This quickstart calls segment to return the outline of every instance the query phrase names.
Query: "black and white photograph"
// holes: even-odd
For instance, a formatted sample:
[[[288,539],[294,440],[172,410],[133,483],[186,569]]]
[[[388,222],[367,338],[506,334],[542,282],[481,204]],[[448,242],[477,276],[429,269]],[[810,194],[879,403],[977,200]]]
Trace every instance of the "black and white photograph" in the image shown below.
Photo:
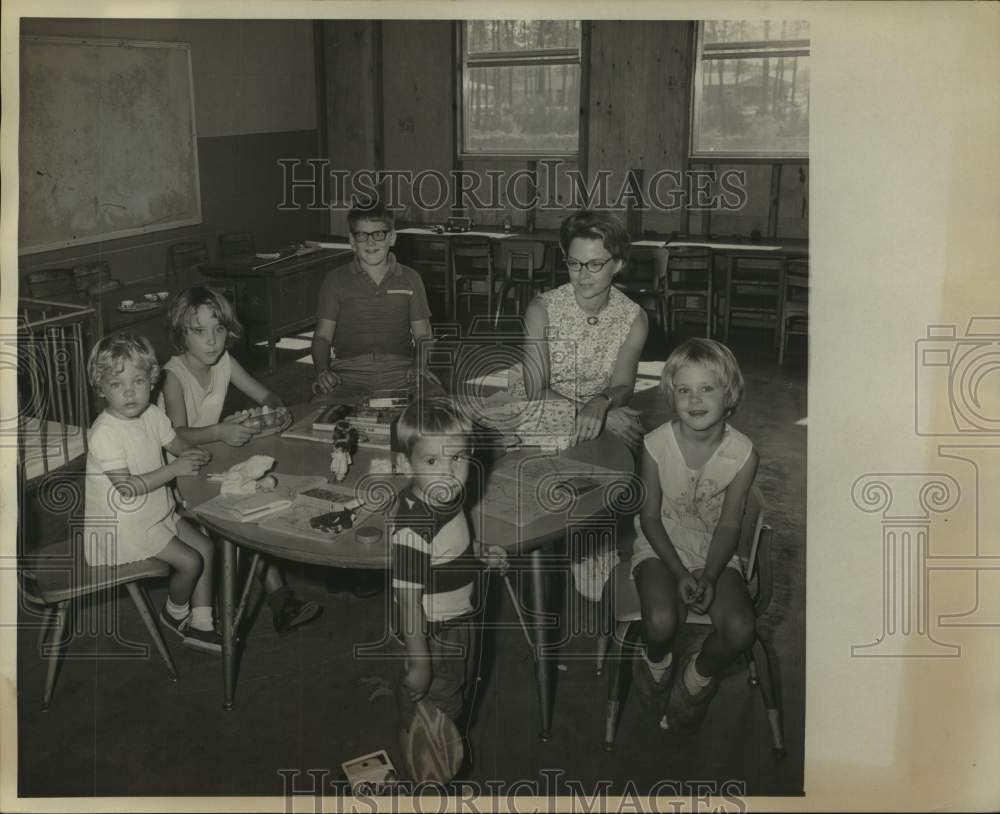
[[[933,446],[955,469],[917,454],[927,435],[995,432],[996,375],[975,343],[999,323],[989,303],[944,307],[960,263],[923,288],[906,199],[890,195],[874,157],[843,154],[831,124],[846,94],[822,37],[837,27],[829,4],[638,4],[611,15],[594,4],[405,7],[320,2],[121,12],[94,9],[4,12],[4,138],[5,220],[2,332],[4,475],[4,810],[101,810],[143,797],[152,810],[195,810],[238,797],[240,811],[513,810],[534,797],[534,811],[738,811],[838,805],[879,807],[931,753],[898,763],[911,722],[906,684],[946,687],[997,644],[986,502],[988,452]],[[915,161],[968,136],[944,126],[906,133]],[[969,414],[934,402],[971,361]],[[976,259],[985,251],[982,211],[961,223]],[[852,774],[851,744],[873,750],[856,788],[838,791]],[[980,134],[1000,131],[996,99],[983,90]],[[867,188],[848,192],[829,155],[865,177]],[[850,132],[879,125],[875,106],[863,106]],[[883,394],[877,372],[892,368],[905,384]],[[939,115],[973,107],[963,89]],[[961,32],[974,28],[971,4],[958,4]],[[973,806],[984,790],[969,785],[955,800]],[[911,36],[933,30],[927,3]],[[873,9],[868,43],[889,23]],[[875,231],[887,258],[863,254]],[[976,41],[963,53],[997,67]],[[1000,29],[996,9],[980,14],[986,30]],[[975,516],[974,543],[953,543]],[[943,83],[955,81],[944,57],[936,63]],[[902,507],[904,487],[922,509]]]

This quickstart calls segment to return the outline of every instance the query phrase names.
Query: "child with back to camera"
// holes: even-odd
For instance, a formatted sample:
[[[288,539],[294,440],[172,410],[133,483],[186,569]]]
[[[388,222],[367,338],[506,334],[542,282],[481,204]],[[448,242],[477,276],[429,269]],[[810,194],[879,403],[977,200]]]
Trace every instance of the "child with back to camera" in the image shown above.
[[[283,407],[281,399],[249,374],[227,351],[242,336],[242,329],[228,300],[216,290],[200,285],[183,290],[171,302],[167,315],[169,343],[174,354],[164,366],[165,373],[160,402],[178,434],[191,443],[223,442],[231,446],[241,446],[251,441],[256,432],[241,422],[239,415],[220,421],[230,383],[259,405],[275,408]],[[277,566],[267,562],[263,582],[276,631],[282,635],[314,619],[323,611],[315,601],[302,601],[295,597]]]
[[[741,400],[745,382],[734,356],[726,346],[709,339],[688,339],[671,353],[662,371],[661,388],[678,417],[645,435],[640,472],[647,495],[635,522],[637,535],[631,567],[640,598],[646,651],[636,670],[636,687],[647,707],[660,718],[669,694],[664,723],[671,731],[696,732],[718,687],[718,674],[754,644],[755,614],[736,553],[743,511],[758,467],[758,456],[751,441],[727,422]],[[685,660],[670,692],[674,669],[671,644],[688,608],[710,616],[713,628],[698,651]]]
[[[171,567],[166,604],[160,615],[161,623],[187,646],[208,653],[221,654],[221,637],[214,629],[212,615],[212,542],[187,520],[178,516],[169,482],[182,475],[196,475],[211,456],[206,450],[192,445],[177,434],[160,408],[150,403],[150,394],[160,372],[151,343],[146,338],[124,334],[102,338],[91,351],[86,369],[90,383],[106,403],[89,432],[85,510],[85,558],[89,565],[117,565],[152,558],[162,560]],[[164,466],[163,448],[178,457]],[[113,536],[107,535],[109,518],[116,528]]]

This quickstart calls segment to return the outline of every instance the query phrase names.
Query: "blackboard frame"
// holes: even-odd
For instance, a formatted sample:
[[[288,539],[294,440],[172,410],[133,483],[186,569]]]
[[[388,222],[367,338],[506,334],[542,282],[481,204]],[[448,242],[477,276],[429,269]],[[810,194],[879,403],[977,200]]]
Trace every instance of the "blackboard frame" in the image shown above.
[[[25,47],[35,44],[93,47],[167,49],[183,51],[183,72],[187,75],[182,87],[186,90],[186,100],[182,99],[181,104],[187,109],[190,125],[190,160],[187,170],[190,174],[192,183],[184,211],[169,219],[138,223],[127,228],[91,232],[84,234],[73,234],[68,224],[66,237],[32,243],[30,237],[21,243],[22,231],[19,224],[18,255],[39,253],[78,245],[118,239],[159,231],[201,224],[203,220],[202,215],[194,86],[190,42],[165,41],[22,35],[20,39],[22,63]],[[20,109],[22,137],[25,132],[25,107],[21,99]],[[21,184],[34,180],[30,173],[20,172]],[[22,204],[20,216],[24,215],[24,190],[20,188],[19,193]],[[178,138],[188,138],[186,127]],[[19,159],[23,161],[23,151],[19,142]]]

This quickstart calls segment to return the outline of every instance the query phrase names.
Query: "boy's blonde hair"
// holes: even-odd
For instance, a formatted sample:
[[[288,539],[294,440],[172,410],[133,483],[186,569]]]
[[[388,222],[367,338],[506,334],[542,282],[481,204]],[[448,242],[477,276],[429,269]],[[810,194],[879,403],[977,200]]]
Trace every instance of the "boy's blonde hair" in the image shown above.
[[[243,329],[229,301],[221,292],[206,286],[193,286],[182,291],[174,297],[169,306],[167,316],[169,345],[175,354],[182,354],[187,350],[185,338],[187,331],[199,308],[204,305],[208,307],[211,313],[228,332],[226,347],[231,348],[241,339]]]
[[[152,344],[146,337],[130,334],[118,334],[104,337],[91,349],[87,364],[88,380],[95,391],[100,392],[101,383],[106,376],[117,374],[124,366],[126,362],[131,362],[146,372],[153,384],[159,379],[160,368]]]
[[[723,344],[712,339],[692,338],[682,343],[670,354],[663,368],[660,384],[661,392],[665,393],[671,408],[674,409],[673,378],[682,366],[699,363],[715,375],[725,392],[727,415],[732,415],[742,398],[744,390],[744,379],[737,361],[731,350]]]
[[[418,441],[426,436],[446,435],[467,437],[471,432],[472,426],[470,421],[459,412],[452,401],[445,397],[432,397],[410,403],[399,418],[396,430],[399,450],[408,460]]]

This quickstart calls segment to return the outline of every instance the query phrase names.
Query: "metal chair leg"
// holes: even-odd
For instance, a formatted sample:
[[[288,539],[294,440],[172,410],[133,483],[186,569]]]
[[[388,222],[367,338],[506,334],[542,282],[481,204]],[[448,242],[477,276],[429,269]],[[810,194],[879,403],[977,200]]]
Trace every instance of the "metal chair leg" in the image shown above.
[[[784,744],[779,703],[767,652],[762,640],[758,637],[753,646],[753,659],[760,673],[760,689],[767,715],[772,737],[772,752],[776,759],[783,759],[787,754]]]
[[[55,612],[55,619],[51,631],[48,659],[50,659],[48,667],[42,707],[43,711],[47,711],[50,705],[54,690],[62,649],[62,644],[68,615],[67,610],[70,602],[66,601],[59,604]]]
[[[624,672],[627,668],[626,659],[622,657],[623,648],[629,638],[633,623],[627,621],[617,622],[611,646],[612,671],[609,682],[605,727],[604,746],[605,751],[612,751],[621,711],[624,702],[623,681]]]
[[[178,676],[176,668],[156,623],[151,613],[147,595],[144,588],[139,583],[127,583],[126,587],[133,602],[148,631],[153,642],[166,664],[172,680],[177,682]]]
[[[756,664],[752,655],[752,651],[748,651],[744,656],[748,672],[748,684],[752,687],[759,687],[759,679]]]

